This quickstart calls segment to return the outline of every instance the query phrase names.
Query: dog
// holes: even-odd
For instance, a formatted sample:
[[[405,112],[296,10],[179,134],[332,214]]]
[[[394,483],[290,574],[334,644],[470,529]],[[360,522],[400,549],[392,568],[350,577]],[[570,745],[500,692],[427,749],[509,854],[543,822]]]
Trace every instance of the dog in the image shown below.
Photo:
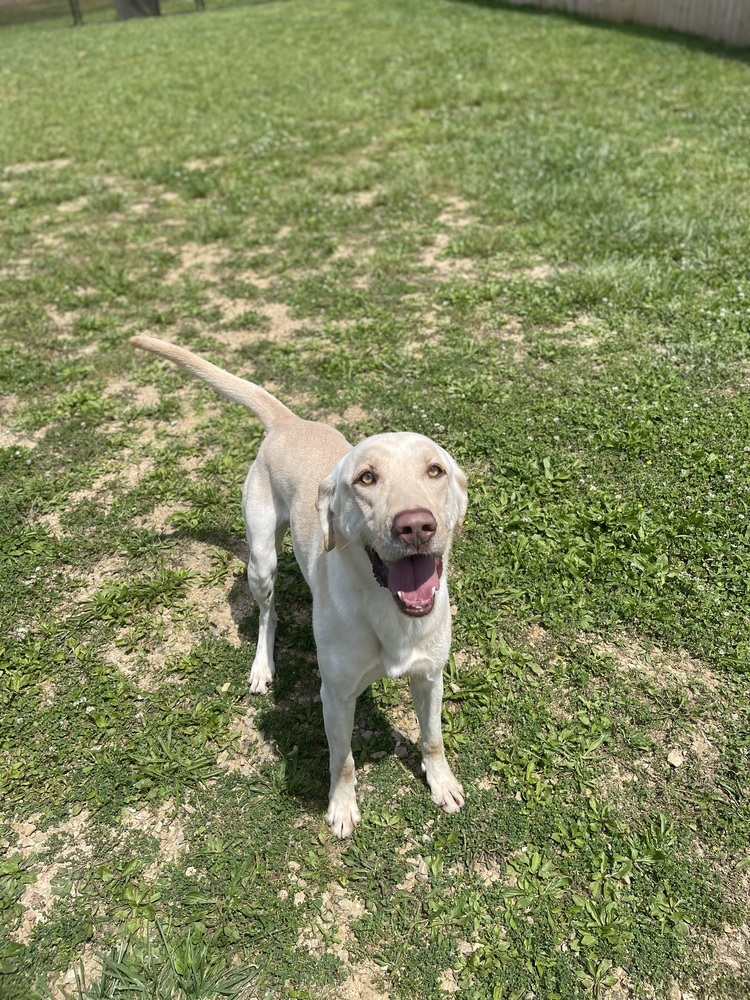
[[[366,438],[353,447],[333,426],[301,419],[261,387],[225,371],[189,351],[147,335],[137,335],[129,342],[176,364],[230,400],[246,407],[263,423],[266,432],[243,488],[243,511],[249,548],[248,583],[259,610],[259,637],[249,677],[250,693],[265,694],[274,676],[274,640],[277,617],[273,600],[278,552],[288,527],[297,561],[312,594],[314,631],[321,682],[321,698],[330,756],[330,794],[326,820],[334,837],[347,838],[361,819],[355,792],[356,780],[351,745],[356,699],[375,679],[407,676],[421,731],[422,767],[434,802],[448,813],[456,813],[464,804],[464,791],[445,758],[441,725],[443,670],[449,655],[451,626],[447,571],[453,538],[462,525],[467,507],[467,479],[453,458],[429,438],[415,433],[382,433]]]

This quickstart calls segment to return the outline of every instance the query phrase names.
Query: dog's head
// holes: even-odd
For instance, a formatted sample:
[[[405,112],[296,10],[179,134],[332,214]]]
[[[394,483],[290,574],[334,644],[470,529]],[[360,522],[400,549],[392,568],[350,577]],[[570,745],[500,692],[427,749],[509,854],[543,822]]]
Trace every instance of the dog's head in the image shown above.
[[[390,590],[403,613],[417,618],[430,613],[454,534],[463,523],[467,506],[467,485],[465,475],[451,456],[428,437],[410,433],[387,433],[367,438],[342,457],[319,487],[317,504],[326,551],[335,547],[356,546],[368,553],[376,582]]]

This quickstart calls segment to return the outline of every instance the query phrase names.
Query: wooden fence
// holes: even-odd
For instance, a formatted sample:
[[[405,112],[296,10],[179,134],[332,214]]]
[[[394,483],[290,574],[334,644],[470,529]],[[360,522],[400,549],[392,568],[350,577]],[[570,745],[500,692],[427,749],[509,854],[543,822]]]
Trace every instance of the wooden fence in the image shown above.
[[[702,36],[733,46],[750,46],[750,0],[509,0],[510,3],[529,5],[546,9],[560,10],[622,23],[632,23],[679,31]]]

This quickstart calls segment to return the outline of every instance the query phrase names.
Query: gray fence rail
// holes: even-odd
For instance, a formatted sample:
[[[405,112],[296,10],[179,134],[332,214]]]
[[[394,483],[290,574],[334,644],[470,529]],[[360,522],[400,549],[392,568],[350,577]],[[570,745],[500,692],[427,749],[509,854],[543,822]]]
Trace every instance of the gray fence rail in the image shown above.
[[[269,0],[0,0],[0,27],[46,20],[56,20],[62,23],[79,24],[107,21],[151,14],[161,14],[166,15],[206,9],[210,9],[265,2]]]

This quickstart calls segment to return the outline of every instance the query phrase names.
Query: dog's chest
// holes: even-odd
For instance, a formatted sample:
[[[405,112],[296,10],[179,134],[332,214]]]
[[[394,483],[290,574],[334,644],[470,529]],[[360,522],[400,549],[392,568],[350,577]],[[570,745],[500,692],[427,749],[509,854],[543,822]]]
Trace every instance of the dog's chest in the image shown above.
[[[429,617],[429,626],[427,619],[417,623],[407,623],[413,627],[394,630],[377,635],[380,642],[380,660],[383,674],[390,678],[434,673],[436,668],[441,669],[447,660],[450,648],[450,623],[449,616],[434,612]]]

